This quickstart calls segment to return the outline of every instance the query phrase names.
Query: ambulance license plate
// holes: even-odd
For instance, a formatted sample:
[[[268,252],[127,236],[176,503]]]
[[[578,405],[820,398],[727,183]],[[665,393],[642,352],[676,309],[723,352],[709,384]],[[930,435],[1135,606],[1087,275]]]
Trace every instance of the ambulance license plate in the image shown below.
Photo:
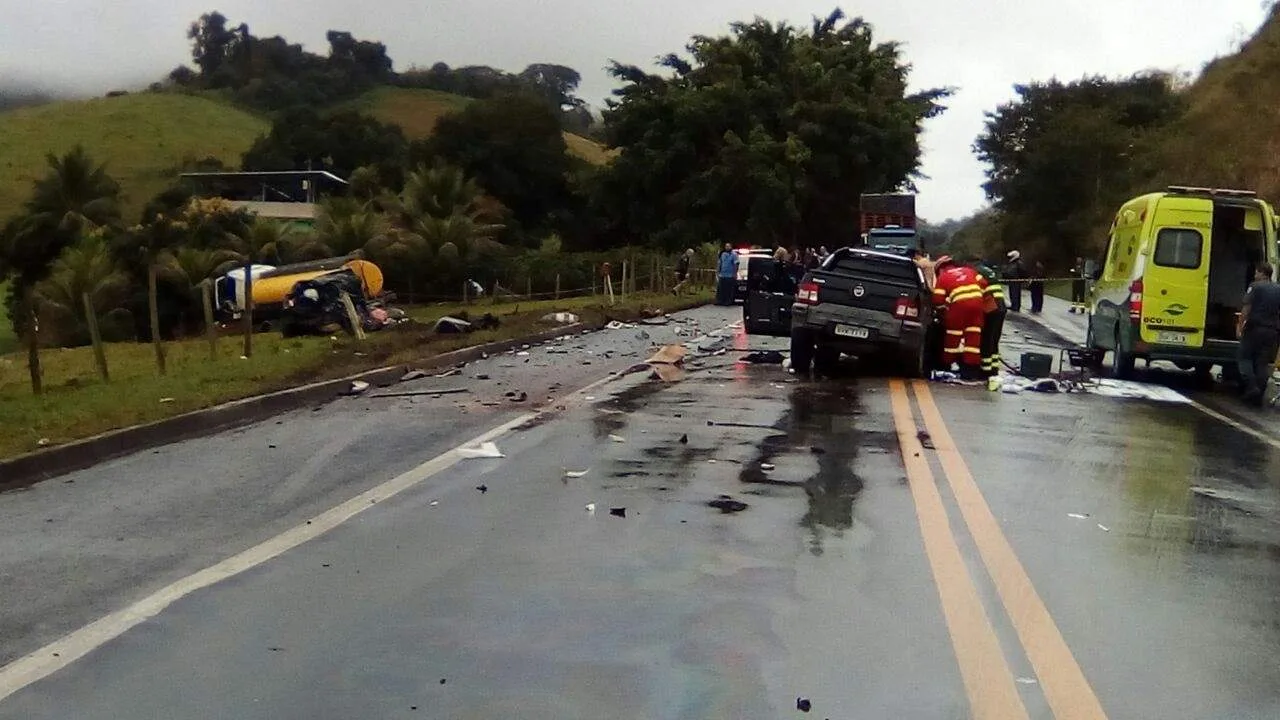
[[[1159,331],[1157,334],[1157,342],[1163,344],[1186,345],[1189,341],[1189,335],[1185,333],[1165,331]]]
[[[837,324],[834,329],[834,333],[838,336],[860,339],[866,339],[870,337],[870,332],[868,328],[850,326]]]

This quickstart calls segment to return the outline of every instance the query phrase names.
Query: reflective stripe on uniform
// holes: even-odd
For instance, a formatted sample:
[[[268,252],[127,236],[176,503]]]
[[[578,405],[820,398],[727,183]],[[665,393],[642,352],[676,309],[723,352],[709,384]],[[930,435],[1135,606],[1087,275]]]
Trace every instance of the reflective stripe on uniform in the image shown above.
[[[971,297],[981,297],[983,293],[982,288],[978,283],[971,283],[958,286],[950,290],[948,297],[949,302],[954,302]]]
[[[943,350],[944,354],[960,354],[963,350],[960,348],[947,348]]]
[[[947,335],[961,336],[964,334],[964,330],[951,330],[949,329],[945,331]]]
[[[975,332],[980,333],[982,329],[981,327],[966,327],[963,332]]]
[[[965,353],[980,354],[982,349],[978,348],[973,348],[965,347],[964,350]]]

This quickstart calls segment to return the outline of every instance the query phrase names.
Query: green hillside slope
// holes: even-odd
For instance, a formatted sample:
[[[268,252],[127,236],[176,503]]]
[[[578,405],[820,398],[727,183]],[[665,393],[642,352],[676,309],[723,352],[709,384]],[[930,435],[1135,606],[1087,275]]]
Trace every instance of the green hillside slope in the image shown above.
[[[370,92],[351,104],[354,108],[371,115],[383,122],[399,125],[410,139],[417,139],[429,136],[440,118],[465,106],[470,100],[464,97],[431,90],[389,87],[381,87]],[[568,152],[593,164],[605,164],[612,155],[608,149],[587,138],[570,133],[564,133]]]
[[[217,100],[178,94],[147,93],[110,98],[60,102],[0,113],[0,223],[14,214],[29,195],[32,181],[45,173],[47,153],[61,154],[81,143],[95,160],[106,163],[108,171],[123,186],[125,220],[135,221],[144,203],[173,182],[183,163],[212,156],[234,167],[257,136],[268,130],[268,122]]]

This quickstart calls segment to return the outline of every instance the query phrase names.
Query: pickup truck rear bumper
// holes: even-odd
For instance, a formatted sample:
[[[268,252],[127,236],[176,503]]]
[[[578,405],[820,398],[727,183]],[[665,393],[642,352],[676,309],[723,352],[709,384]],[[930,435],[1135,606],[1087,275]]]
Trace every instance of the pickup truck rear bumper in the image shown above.
[[[811,333],[825,344],[856,355],[859,351],[914,350],[925,342],[925,329],[920,323],[901,320],[886,312],[827,303],[811,305],[797,303],[792,306],[792,330]],[[856,329],[866,329],[867,338],[850,337],[836,332],[839,327]]]

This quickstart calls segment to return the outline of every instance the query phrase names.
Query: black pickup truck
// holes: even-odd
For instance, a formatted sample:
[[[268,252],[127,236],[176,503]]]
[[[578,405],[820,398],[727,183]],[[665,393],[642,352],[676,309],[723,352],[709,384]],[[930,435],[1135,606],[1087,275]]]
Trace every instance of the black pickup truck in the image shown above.
[[[833,253],[819,268],[806,272],[793,295],[784,286],[766,276],[752,288],[743,311],[747,333],[790,337],[792,366],[798,372],[806,372],[812,364],[831,366],[843,352],[873,361],[895,374],[918,378],[926,372],[928,352],[928,329],[933,319],[931,297],[920,270],[909,257],[861,248],[843,248]]]

